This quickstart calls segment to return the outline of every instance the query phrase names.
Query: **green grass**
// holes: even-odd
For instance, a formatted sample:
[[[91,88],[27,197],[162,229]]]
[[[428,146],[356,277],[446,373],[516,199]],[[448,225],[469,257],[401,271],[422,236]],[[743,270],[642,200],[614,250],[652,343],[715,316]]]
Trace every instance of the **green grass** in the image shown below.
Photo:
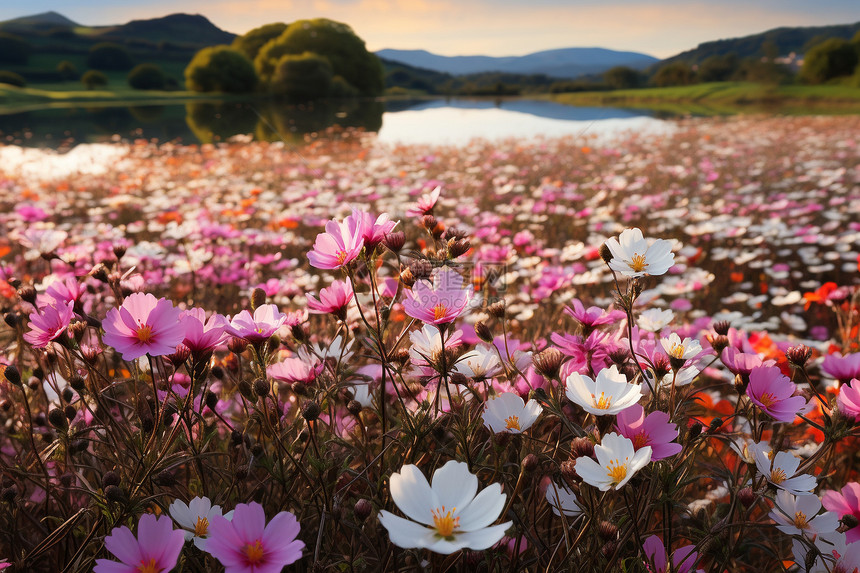
[[[688,113],[709,115],[767,111],[777,111],[783,113],[802,113],[807,112],[828,113],[860,113],[860,88],[840,85],[803,86],[799,85],[779,86],[734,82],[721,82],[672,87],[558,94],[546,96],[554,101],[571,105],[587,106],[591,105],[650,109],[675,113]]]

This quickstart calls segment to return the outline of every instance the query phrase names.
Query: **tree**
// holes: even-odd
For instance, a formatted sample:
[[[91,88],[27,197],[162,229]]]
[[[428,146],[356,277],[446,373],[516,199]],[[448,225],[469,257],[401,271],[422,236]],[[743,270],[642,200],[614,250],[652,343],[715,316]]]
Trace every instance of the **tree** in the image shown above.
[[[255,66],[262,81],[266,83],[272,81],[278,63],[284,55],[299,55],[309,52],[325,57],[331,65],[334,75],[339,76],[362,95],[379,95],[384,89],[384,72],[382,64],[375,55],[367,51],[364,41],[357,36],[348,25],[327,19],[320,18],[311,20],[301,20],[290,24],[282,34],[262,47],[255,60]]]
[[[58,63],[56,70],[64,80],[73,80],[78,78],[79,74],[78,70],[74,63],[67,60],[63,60]]]
[[[676,86],[681,86],[693,84],[695,79],[694,73],[690,65],[685,62],[679,62],[670,63],[660,68],[656,73],[653,79],[654,84],[659,87]]]
[[[4,70],[0,70],[0,84],[6,84],[18,87],[25,87],[26,83],[25,79],[20,75],[16,73],[9,71]]]
[[[211,92],[246,93],[254,90],[258,82],[257,74],[251,61],[241,52],[225,45],[203,48],[198,52],[186,68],[184,73],[187,88],[192,91],[205,92]]]
[[[637,70],[624,66],[616,66],[606,71],[603,75],[604,80],[609,87],[613,89],[630,89],[639,87],[641,78],[640,74]]]
[[[740,63],[736,53],[729,53],[724,55],[714,55],[707,58],[699,65],[698,72],[698,77],[701,82],[718,82],[729,81],[738,70]]]
[[[275,94],[287,96],[292,99],[303,100],[319,99],[328,96],[332,87],[333,73],[332,67],[327,59],[317,54],[306,52],[300,55],[284,55],[277,63],[270,87]]]
[[[150,63],[143,63],[135,67],[128,75],[128,82],[131,87],[135,89],[146,90],[159,90],[164,89],[166,82],[166,77],[160,66]]]
[[[131,69],[133,64],[130,54],[125,48],[117,44],[109,42],[104,42],[95,45],[90,49],[87,61],[87,66],[95,70],[112,71],[125,71]]]
[[[27,42],[18,36],[11,34],[0,32],[0,63],[17,64],[26,64],[32,51],[32,46]]]
[[[103,72],[96,70],[89,70],[81,76],[81,81],[87,89],[92,90],[98,88],[107,86],[108,82],[108,78]]]
[[[803,67],[800,72],[801,79],[809,83],[816,84],[824,83],[834,78],[851,75],[858,63],[858,55],[854,46],[849,42],[840,38],[830,38],[812,48],[805,54]]]
[[[236,37],[232,42],[231,47],[243,53],[249,60],[254,61],[262,47],[270,41],[277,38],[285,31],[288,26],[284,23],[271,23],[253,29],[241,36]]]

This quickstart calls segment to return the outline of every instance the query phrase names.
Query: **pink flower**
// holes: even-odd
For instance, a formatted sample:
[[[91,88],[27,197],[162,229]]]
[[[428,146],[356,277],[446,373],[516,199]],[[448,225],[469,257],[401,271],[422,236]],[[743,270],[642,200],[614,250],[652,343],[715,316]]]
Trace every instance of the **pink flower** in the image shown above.
[[[860,484],[853,482],[849,482],[842,488],[841,492],[831,491],[825,492],[822,496],[822,505],[829,511],[837,513],[840,520],[846,515],[850,515],[860,520]],[[846,531],[846,539],[849,544],[860,541],[860,524]]]
[[[225,325],[225,331],[233,336],[244,339],[251,343],[261,343],[267,340],[287,321],[287,315],[282,314],[274,304],[264,304],[256,308],[253,315],[247,310],[243,310],[231,320],[229,324]]]
[[[68,276],[63,279],[55,281],[48,286],[45,293],[48,297],[63,303],[70,301],[79,301],[84,292],[84,285],[78,282],[74,276]]]
[[[429,324],[437,325],[451,323],[464,311],[470,299],[470,291],[464,287],[462,277],[455,271],[447,267],[443,267],[433,272],[433,284],[426,280],[417,281],[402,303],[405,314]]]
[[[163,298],[159,299],[148,293],[134,293],[127,297],[119,309],[110,309],[103,324],[105,334],[103,340],[122,354],[123,360],[133,360],[145,355],[158,356],[172,354],[185,337],[185,328],[180,319],[181,311],[173,306],[171,302]]]
[[[268,374],[277,380],[290,383],[295,382],[312,383],[323,370],[325,363],[315,359],[313,363],[294,357],[283,360],[268,367]]]
[[[58,301],[53,302],[30,314],[29,331],[23,335],[24,339],[35,348],[44,348],[51,342],[65,333],[73,315],[73,301],[65,303]]]
[[[346,310],[349,303],[353,298],[354,292],[350,284],[344,281],[334,281],[329,287],[321,289],[318,300],[311,295],[306,295],[308,307],[311,313],[318,314],[326,314],[330,313],[343,320],[346,318]]]
[[[139,520],[137,539],[126,526],[115,528],[105,539],[105,547],[122,562],[119,563],[105,559],[97,559],[93,573],[167,573],[175,566],[185,541],[183,530],[174,530],[172,520],[166,516],[157,517],[151,514],[143,514]]]
[[[830,354],[825,357],[821,367],[827,374],[843,383],[855,378],[860,378],[860,353],[847,354],[843,356],[839,353]]]
[[[369,212],[358,212],[361,217],[364,231],[363,234],[364,243],[367,248],[370,254],[396,226],[398,222],[390,220],[390,216],[386,213],[379,215],[375,220]]]
[[[854,377],[848,384],[842,385],[839,389],[839,394],[837,398],[838,409],[845,415],[853,418],[855,422],[860,421],[860,381]]]
[[[646,569],[651,573],[668,573],[669,570],[666,550],[661,539],[657,535],[652,535],[645,540],[643,547],[646,557]],[[693,551],[694,545],[686,545],[675,550],[672,556],[672,560],[673,566],[670,570],[677,573],[688,573],[693,567],[698,558],[697,552]],[[704,571],[700,569],[696,571]]]
[[[746,392],[750,400],[763,411],[778,421],[791,422],[795,419],[796,415],[806,404],[806,400],[801,396],[793,396],[797,389],[796,385],[775,366],[760,366],[752,369],[750,373],[750,380]]]
[[[673,442],[678,436],[677,426],[669,421],[670,419],[667,413],[660,411],[655,411],[645,416],[644,409],[641,405],[636,404],[618,413],[616,419],[616,426],[620,434],[633,442],[635,451],[647,445],[652,448],[652,460],[659,460],[677,454],[683,449],[682,445]]]
[[[219,345],[225,342],[227,335],[225,329],[228,321],[224,317],[216,313],[211,315],[207,321],[203,308],[191,308],[181,313],[180,317],[185,327],[185,337],[183,342],[194,354],[202,354],[211,353]]]
[[[566,307],[564,311],[582,325],[585,330],[589,331],[598,326],[615,323],[626,317],[626,313],[618,310],[606,311],[600,307],[592,306],[586,309],[579,299],[572,299],[572,307]]]
[[[430,194],[425,194],[420,197],[415,206],[409,208],[406,212],[407,216],[421,217],[423,215],[431,213],[440,196],[441,191],[441,187],[437,186]]]
[[[300,559],[305,543],[296,539],[301,527],[293,514],[285,511],[277,514],[267,525],[264,511],[261,505],[255,502],[237,505],[230,521],[222,516],[213,516],[209,526],[209,535],[207,539],[207,551],[225,566],[225,573],[279,573],[283,567]]]
[[[364,239],[365,231],[362,213],[354,210],[342,223],[333,220],[326,223],[325,232],[317,235],[312,252],[308,252],[308,259],[312,267],[322,269],[338,269],[345,266],[358,257],[364,246]]]
[[[748,376],[754,368],[763,366],[771,366],[776,364],[772,361],[763,362],[761,358],[756,354],[745,353],[729,345],[722,352],[721,359],[728,369],[734,374],[744,376]]]

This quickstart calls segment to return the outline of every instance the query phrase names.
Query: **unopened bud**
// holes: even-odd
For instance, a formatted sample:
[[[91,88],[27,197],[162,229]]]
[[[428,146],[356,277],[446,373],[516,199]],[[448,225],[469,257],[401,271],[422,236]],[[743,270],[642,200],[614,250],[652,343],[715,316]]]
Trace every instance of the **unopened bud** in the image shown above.
[[[211,390],[207,390],[205,397],[205,403],[207,407],[211,410],[215,410],[219,400],[217,395],[213,392]]]
[[[730,343],[727,336],[718,334],[715,335],[711,334],[707,334],[706,339],[717,354],[719,356],[725,348],[729,346]]]
[[[270,383],[266,380],[262,378],[259,378],[254,381],[253,385],[253,389],[255,394],[260,397],[264,397],[268,395],[271,389]]]
[[[258,287],[253,289],[251,296],[251,307],[255,310],[265,304],[267,296],[265,291],[261,288]]]
[[[560,467],[563,477],[570,483],[577,483],[580,479],[578,474],[575,469],[576,465],[575,461],[568,460],[561,463]]]
[[[35,306],[36,298],[37,294],[35,288],[31,285],[25,285],[18,288],[17,294],[22,300],[31,304]]]
[[[228,342],[227,346],[229,350],[233,353],[237,355],[243,353],[247,349],[248,343],[245,339],[240,338],[236,337],[232,337]]]
[[[600,538],[606,541],[613,540],[617,539],[618,535],[619,529],[616,525],[606,520],[603,520],[599,522],[597,531]]]
[[[392,232],[387,234],[382,241],[386,248],[395,253],[399,253],[405,244],[406,237],[404,232],[400,231]]]
[[[22,383],[20,373],[15,366],[10,364],[5,367],[4,371],[4,375],[7,380],[13,385],[21,387]]]
[[[360,402],[356,400],[350,400],[347,405],[347,410],[354,416],[358,416],[361,412],[363,408]]]
[[[755,502],[757,497],[755,493],[751,487],[744,487],[737,492],[738,499],[745,508],[751,507]]]
[[[522,461],[521,467],[524,472],[529,473],[533,472],[537,468],[539,464],[539,460],[537,456],[533,454],[528,454]]]
[[[460,256],[468,252],[471,247],[470,241],[466,239],[448,240],[448,251],[449,255],[452,259]]]
[[[353,512],[356,518],[359,522],[363,522],[367,520],[373,510],[373,506],[371,502],[367,499],[362,498],[358,500],[355,504]]]
[[[718,321],[713,324],[713,328],[714,332],[725,337],[728,333],[730,328],[730,322],[722,320],[724,321]]]
[[[116,472],[112,471],[108,471],[103,474],[102,480],[102,487],[106,488],[110,486],[115,486],[119,485],[121,481],[119,476]]]
[[[613,256],[609,248],[605,242],[600,247],[598,251],[601,258],[607,265],[613,260]]]
[[[548,379],[557,379],[564,356],[556,347],[549,347],[534,355],[533,356],[533,364],[538,373]]]
[[[505,315],[505,310],[506,306],[504,300],[499,300],[487,306],[487,313],[494,317],[499,318],[503,318]]]
[[[477,321],[474,326],[476,334],[482,341],[489,344],[493,342],[494,337],[490,329],[487,324],[482,321]]]
[[[786,352],[786,357],[791,364],[799,368],[803,368],[812,356],[812,350],[807,346],[801,344],[789,348]]]
[[[301,408],[301,414],[304,419],[309,422],[313,422],[317,419],[321,412],[321,408],[314,400],[308,400],[304,402]]]
[[[14,329],[18,327],[19,322],[17,314],[13,312],[9,312],[4,315],[4,321],[9,327]]]
[[[91,276],[104,283],[109,283],[108,269],[103,263],[99,263],[94,266],[90,272]]]
[[[49,411],[48,416],[48,420],[52,426],[59,430],[64,431],[68,429],[68,420],[63,410],[58,408],[54,408]]]
[[[167,356],[168,360],[173,364],[174,368],[177,368],[186,362],[191,354],[191,349],[181,342],[176,347],[174,352]]]
[[[593,457],[594,453],[594,444],[589,437],[576,437],[571,442],[571,458],[588,457]]]

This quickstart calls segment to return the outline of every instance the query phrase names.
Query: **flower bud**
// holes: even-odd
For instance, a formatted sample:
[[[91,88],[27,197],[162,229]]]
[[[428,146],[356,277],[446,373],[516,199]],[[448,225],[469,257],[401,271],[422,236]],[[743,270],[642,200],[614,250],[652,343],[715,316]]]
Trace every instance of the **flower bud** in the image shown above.
[[[241,338],[236,337],[232,337],[228,342],[227,346],[229,350],[233,353],[237,355],[243,353],[247,349],[248,343],[247,341]]]
[[[18,327],[19,322],[17,314],[13,312],[9,312],[4,315],[4,321],[9,327],[14,329]]]
[[[301,408],[301,414],[304,419],[309,422],[313,422],[317,419],[321,412],[321,408],[314,400],[308,400],[304,402]]]
[[[594,444],[590,438],[584,436],[575,438],[571,442],[571,458],[574,459],[581,457],[594,457]]]
[[[568,483],[578,483],[580,480],[578,473],[575,470],[576,462],[574,461],[568,460],[560,464],[561,473]]]
[[[102,479],[102,487],[106,488],[110,486],[115,486],[120,484],[121,482],[119,475],[115,472],[111,470],[104,473]]]
[[[363,408],[360,402],[356,400],[350,400],[347,405],[347,410],[354,416],[359,416]]]
[[[757,497],[755,493],[751,487],[744,487],[737,492],[738,499],[745,508],[751,507],[755,502]]]
[[[172,354],[168,355],[167,358],[176,369],[187,361],[191,354],[191,349],[182,343],[179,343]]]
[[[714,335],[710,333],[706,335],[706,339],[717,354],[719,356],[725,348],[729,346],[730,343],[726,335]]]
[[[35,288],[31,285],[24,285],[19,287],[17,291],[17,295],[24,301],[29,303],[35,306],[37,294]]]
[[[386,248],[395,253],[399,253],[402,249],[404,247],[406,238],[405,233],[401,231],[393,232],[387,234],[382,241]]]
[[[619,529],[616,525],[606,520],[603,520],[599,522],[597,530],[598,534],[602,540],[606,541],[613,540],[617,539],[618,535]]]
[[[363,522],[367,520],[373,510],[373,506],[371,502],[367,499],[362,498],[358,500],[355,504],[353,512],[355,517],[359,522]]]
[[[539,463],[538,457],[533,454],[528,454],[522,461],[521,467],[524,472],[529,473],[533,472],[538,467]]]
[[[264,290],[258,287],[253,289],[250,300],[252,309],[256,310],[256,309],[265,304],[267,296]]]
[[[262,378],[259,378],[254,381],[253,385],[253,389],[255,394],[260,397],[264,397],[268,395],[271,389],[270,383],[266,380]]]
[[[506,307],[505,302],[503,299],[495,302],[487,306],[487,313],[494,317],[499,318],[503,318],[505,315],[505,311]]]
[[[433,267],[429,260],[419,259],[413,262],[409,265],[409,269],[414,280],[413,282],[431,278]]]
[[[245,399],[253,401],[255,399],[253,386],[249,381],[245,380],[241,380],[237,385],[238,390]]]
[[[4,372],[5,377],[12,385],[21,387],[22,383],[20,373],[15,366],[10,364],[5,367]]]
[[[799,368],[803,368],[812,356],[812,350],[807,346],[801,344],[789,348],[786,352],[786,358],[788,359],[789,363]]]
[[[213,392],[211,390],[207,390],[205,397],[205,404],[209,409],[214,411],[217,405],[219,400],[217,395]]]
[[[550,380],[558,378],[560,369],[564,356],[556,347],[549,347],[534,355],[532,359],[534,366],[538,373]]]
[[[63,431],[68,430],[68,420],[63,410],[58,408],[54,408],[49,411],[48,415],[48,419],[51,425],[57,429]]]
[[[477,321],[474,326],[476,334],[482,341],[489,344],[493,342],[493,335],[490,329],[485,322],[481,321]]]
[[[99,263],[94,266],[90,272],[91,276],[104,283],[109,283],[108,269],[103,263]]]
[[[453,259],[458,257],[468,252],[471,247],[471,242],[467,239],[448,240],[448,252],[449,256]]]
[[[713,324],[713,331],[719,335],[725,336],[728,334],[730,327],[730,323],[727,321],[718,321]]]

